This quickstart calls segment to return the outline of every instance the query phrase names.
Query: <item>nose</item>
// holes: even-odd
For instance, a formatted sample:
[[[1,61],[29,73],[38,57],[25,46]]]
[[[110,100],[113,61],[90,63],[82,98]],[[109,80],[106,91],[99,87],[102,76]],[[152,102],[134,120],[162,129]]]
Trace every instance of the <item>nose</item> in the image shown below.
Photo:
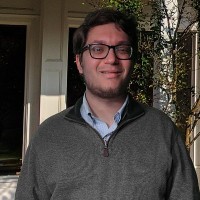
[[[105,59],[105,63],[112,64],[118,64],[118,58],[116,56],[113,48],[110,48],[107,56]]]

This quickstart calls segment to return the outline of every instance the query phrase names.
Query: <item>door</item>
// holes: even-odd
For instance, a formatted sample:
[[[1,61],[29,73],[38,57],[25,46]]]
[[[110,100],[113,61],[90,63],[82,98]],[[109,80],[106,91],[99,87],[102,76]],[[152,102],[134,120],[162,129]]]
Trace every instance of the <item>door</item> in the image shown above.
[[[25,58],[26,36],[26,25],[0,25],[0,89],[1,93],[0,98],[0,175],[11,175],[16,174],[20,171],[22,154],[23,130],[23,121],[24,99],[24,93],[25,71]]]

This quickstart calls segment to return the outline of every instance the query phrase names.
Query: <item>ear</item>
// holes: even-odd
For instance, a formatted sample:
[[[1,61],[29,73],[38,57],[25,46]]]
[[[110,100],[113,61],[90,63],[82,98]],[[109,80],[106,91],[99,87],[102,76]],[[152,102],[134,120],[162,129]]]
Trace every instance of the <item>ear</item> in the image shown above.
[[[81,61],[80,55],[77,54],[75,57],[75,61],[77,66],[77,68],[80,74],[83,74],[83,69],[81,63],[80,59]]]

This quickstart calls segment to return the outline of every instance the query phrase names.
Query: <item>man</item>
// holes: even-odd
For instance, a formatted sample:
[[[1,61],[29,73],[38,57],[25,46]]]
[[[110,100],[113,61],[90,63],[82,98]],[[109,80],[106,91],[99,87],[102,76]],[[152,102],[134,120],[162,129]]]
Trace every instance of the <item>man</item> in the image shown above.
[[[109,200],[200,200],[197,177],[194,168],[180,135],[171,120],[160,111],[140,104],[132,99],[127,92],[127,87],[132,71],[133,63],[136,62],[137,44],[136,22],[117,11],[109,9],[101,9],[89,14],[82,25],[78,28],[74,36],[74,50],[78,70],[84,78],[86,86],[85,94],[73,107],[69,108],[45,121],[39,128],[37,133],[29,145],[20,176],[16,193],[16,200],[98,200],[102,199]]]

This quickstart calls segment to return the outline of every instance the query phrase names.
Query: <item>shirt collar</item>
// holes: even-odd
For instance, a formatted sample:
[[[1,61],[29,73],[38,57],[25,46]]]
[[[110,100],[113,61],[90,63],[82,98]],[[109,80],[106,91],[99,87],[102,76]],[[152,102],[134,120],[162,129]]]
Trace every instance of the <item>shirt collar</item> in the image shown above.
[[[122,117],[122,114],[129,100],[129,97],[128,94],[122,106],[121,107],[114,116],[114,121],[117,123],[119,123]],[[82,111],[86,113],[86,114],[92,118],[93,121],[95,118],[92,113],[86,98],[86,97],[85,93],[83,97],[83,102],[81,108]]]

